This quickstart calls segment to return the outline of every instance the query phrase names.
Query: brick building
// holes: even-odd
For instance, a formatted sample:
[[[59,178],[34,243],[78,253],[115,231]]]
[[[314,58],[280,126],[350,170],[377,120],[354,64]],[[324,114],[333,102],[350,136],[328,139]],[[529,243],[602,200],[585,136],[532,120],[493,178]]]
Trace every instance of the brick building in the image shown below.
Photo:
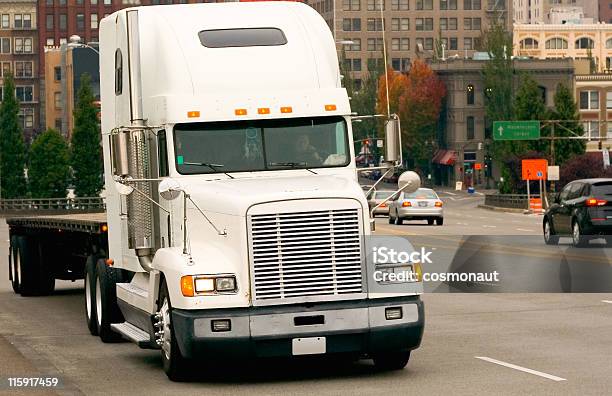
[[[4,76],[6,72],[11,72],[15,78],[16,92],[17,98],[20,102],[20,111],[19,116],[26,138],[30,139],[39,130],[40,116],[40,95],[38,75],[38,41],[36,33],[37,23],[36,0],[2,0],[0,4],[0,77]],[[2,84],[0,80],[0,93],[3,93]]]
[[[387,63],[397,70],[407,70],[411,60],[418,58],[433,59],[437,41],[440,36],[445,49],[444,57],[470,57],[480,45],[482,33],[494,17],[511,30],[511,1],[499,0],[309,0],[308,3],[324,17],[331,29],[338,44],[338,51],[344,54],[346,68],[352,72],[357,84],[372,70],[383,63],[383,20],[381,16],[381,5],[383,9],[385,36],[387,47]]]

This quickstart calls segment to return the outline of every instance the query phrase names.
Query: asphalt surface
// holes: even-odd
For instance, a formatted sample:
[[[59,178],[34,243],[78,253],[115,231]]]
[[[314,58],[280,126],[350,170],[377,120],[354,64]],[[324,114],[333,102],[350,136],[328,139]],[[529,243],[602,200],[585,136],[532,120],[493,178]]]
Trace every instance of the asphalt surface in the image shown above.
[[[174,393],[209,394],[368,394],[552,394],[559,395],[572,394],[595,395],[609,394],[612,387],[612,344],[609,337],[612,324],[612,293],[554,293],[427,293],[423,296],[426,306],[426,329],[422,346],[414,352],[406,369],[394,372],[377,372],[367,359],[356,363],[341,363],[318,359],[310,361],[242,361],[214,368],[215,356],[206,357],[213,367],[201,367],[201,374],[188,383],[171,383],[162,371],[159,352],[143,350],[129,343],[104,344],[96,337],[91,336],[86,328],[82,282],[58,282],[56,295],[25,298],[13,294],[6,275],[0,278],[0,379],[4,384],[9,376],[57,376],[63,384],[56,394],[99,394],[162,395]],[[487,230],[485,237],[509,228],[534,228],[532,233],[524,232],[531,245],[522,246],[527,254],[535,255],[543,245],[538,225],[541,218],[477,210],[478,198],[454,199],[447,199],[446,223],[443,227],[411,225],[389,226],[382,217],[376,234],[399,235],[416,234],[425,243],[451,246],[483,235],[475,231],[468,237],[466,231],[485,229],[484,224],[498,225],[499,230]],[[8,229],[3,223],[0,227],[0,275],[7,274]],[[493,247],[493,253],[498,255],[515,248],[514,243],[505,248]],[[0,388],[0,394],[28,394],[14,389]],[[584,254],[594,255],[603,261],[608,257],[587,249]],[[460,285],[447,285],[453,291],[462,291]],[[562,251],[570,248],[563,245],[555,248]],[[518,263],[523,259],[515,257],[514,262]]]

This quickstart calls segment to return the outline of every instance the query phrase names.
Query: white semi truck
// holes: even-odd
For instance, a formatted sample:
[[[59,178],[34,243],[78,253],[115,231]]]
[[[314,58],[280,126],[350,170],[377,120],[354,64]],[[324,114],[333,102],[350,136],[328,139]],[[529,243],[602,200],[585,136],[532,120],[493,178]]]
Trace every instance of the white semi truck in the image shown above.
[[[349,101],[346,90],[342,88],[335,43],[327,24],[315,11],[300,2],[260,2],[137,7],[118,11],[103,19],[100,26],[102,129],[107,214],[10,218],[10,275],[15,291],[26,295],[52,292],[55,279],[85,278],[85,309],[89,331],[107,343],[122,336],[144,348],[160,349],[165,372],[173,380],[182,379],[191,360],[213,356],[219,358],[343,354],[371,358],[383,368],[402,368],[421,341],[424,324],[421,281],[378,285],[367,262],[366,241],[371,231],[368,204],[357,181]],[[398,120],[387,122],[387,167],[400,164]],[[415,190],[420,182],[409,177],[402,189]]]

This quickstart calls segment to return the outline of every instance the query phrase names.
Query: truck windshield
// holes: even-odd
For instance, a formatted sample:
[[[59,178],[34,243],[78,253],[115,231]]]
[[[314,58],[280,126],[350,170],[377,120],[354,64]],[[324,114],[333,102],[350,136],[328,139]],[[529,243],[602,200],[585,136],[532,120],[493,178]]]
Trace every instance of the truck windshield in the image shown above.
[[[303,169],[346,166],[350,161],[346,122],[342,117],[319,117],[315,118],[283,119],[183,124],[177,124],[174,129],[175,161],[178,172],[182,174],[219,173],[291,169]]]

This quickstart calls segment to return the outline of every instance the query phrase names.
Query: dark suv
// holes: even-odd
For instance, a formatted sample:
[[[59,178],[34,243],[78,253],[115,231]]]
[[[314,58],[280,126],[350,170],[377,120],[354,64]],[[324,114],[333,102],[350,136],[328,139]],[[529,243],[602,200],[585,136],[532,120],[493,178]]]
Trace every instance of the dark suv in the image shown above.
[[[574,246],[583,246],[593,237],[605,236],[608,244],[612,244],[612,179],[589,179],[577,180],[567,184],[560,193],[555,196],[554,202],[546,212],[543,221],[544,240],[548,244],[557,244],[560,236],[571,236]]]

